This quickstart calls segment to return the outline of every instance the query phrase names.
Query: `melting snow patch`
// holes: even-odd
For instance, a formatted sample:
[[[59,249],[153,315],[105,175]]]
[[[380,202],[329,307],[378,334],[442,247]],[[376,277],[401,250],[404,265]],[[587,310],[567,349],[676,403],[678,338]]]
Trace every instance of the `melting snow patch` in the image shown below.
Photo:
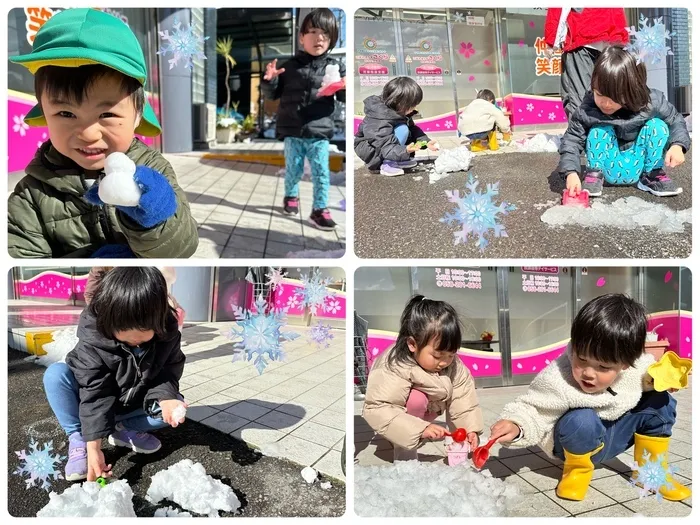
[[[189,512],[183,512],[168,506],[169,507],[160,508],[155,511],[154,517],[180,517],[178,518],[187,517],[193,517]]]
[[[523,152],[531,153],[540,152],[558,152],[561,140],[561,136],[555,135],[551,135],[543,133],[540,133],[529,139],[523,139],[516,142],[517,147]]]
[[[318,475],[317,471],[315,470],[311,467],[307,466],[301,471],[301,475],[306,482],[308,484],[312,484],[315,482]]]
[[[132,499],[133,494],[131,488],[125,480],[120,480],[109,483],[103,488],[95,482],[88,482],[70,487],[61,494],[53,492],[49,494],[50,502],[37,513],[37,517],[136,517],[133,506]]]
[[[146,497],[149,502],[156,504],[162,500],[167,499],[176,503],[185,509],[196,513],[213,517],[218,517],[218,511],[235,512],[240,508],[240,502],[230,487],[206,474],[204,467],[199,463],[194,463],[189,459],[184,459],[165,470],[157,473],[153,476]]]
[[[653,203],[633,196],[619,199],[609,204],[603,204],[599,202],[593,202],[591,208],[585,208],[569,206],[556,206],[545,211],[540,220],[552,226],[574,225],[584,227],[611,227],[626,230],[630,230],[646,226],[656,228],[661,233],[684,233],[684,223],[691,224],[692,208],[676,211],[663,204]]]
[[[65,358],[68,353],[74,349],[78,342],[77,333],[77,325],[52,332],[52,341],[43,345],[42,347],[46,354],[38,357],[33,355],[25,358],[25,361],[30,361],[42,366],[47,367],[56,362],[65,362]]]
[[[554,206],[560,203],[560,201],[558,200],[549,200],[544,203],[537,203],[532,206],[538,210],[540,210]]]
[[[439,463],[421,463],[416,460],[396,463],[390,466],[355,467],[355,510],[360,517],[484,517],[506,516],[508,512],[520,499],[519,489],[513,484],[492,477],[486,472],[479,472],[467,465],[452,467]],[[406,489],[415,486],[422,487],[419,491]]]
[[[260,452],[265,456],[276,458],[283,457],[284,452],[282,447],[278,441],[273,443],[269,443],[265,444],[260,448]]]
[[[445,150],[435,159],[434,166],[429,175],[429,180],[431,184],[441,179],[446,177],[449,173],[461,171],[468,171],[472,160],[474,156],[465,145],[461,147]]]
[[[323,490],[328,490],[332,488],[332,486],[331,482],[325,481],[323,482],[321,482],[320,485]]]

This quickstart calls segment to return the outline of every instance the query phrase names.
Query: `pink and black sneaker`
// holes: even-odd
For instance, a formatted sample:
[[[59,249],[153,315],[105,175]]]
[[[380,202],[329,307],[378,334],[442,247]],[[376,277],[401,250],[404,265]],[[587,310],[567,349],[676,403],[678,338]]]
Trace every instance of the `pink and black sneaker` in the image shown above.
[[[590,197],[597,197],[602,195],[603,186],[604,178],[602,172],[593,170],[590,170],[585,173],[584,179],[582,183],[582,190],[588,191]]]
[[[325,209],[318,209],[313,211],[309,218],[310,223],[314,225],[317,228],[324,231],[331,231],[335,229],[337,225],[332,219],[329,211],[326,207]]]
[[[290,215],[295,215],[299,213],[299,201],[298,197],[284,197],[283,204],[283,209],[285,214]]]
[[[644,173],[638,182],[638,189],[649,192],[656,196],[662,197],[669,196],[674,196],[683,192],[682,188],[680,188],[668,177],[663,169],[657,169],[645,174]]]

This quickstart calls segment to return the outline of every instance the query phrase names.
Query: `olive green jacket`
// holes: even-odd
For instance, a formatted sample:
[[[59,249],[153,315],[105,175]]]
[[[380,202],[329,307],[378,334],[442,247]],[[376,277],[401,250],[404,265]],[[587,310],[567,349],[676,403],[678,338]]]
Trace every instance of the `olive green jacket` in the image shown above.
[[[126,154],[137,165],[144,165],[156,170],[167,178],[176,194],[177,212],[167,220],[152,228],[143,228],[112,205],[94,206],[83,199],[88,188],[82,168],[53,148],[49,140],[44,143],[26,169],[26,175],[16,186],[8,201],[8,244],[10,256],[17,258],[86,258],[106,244],[128,244],[135,256],[145,258],[187,258],[194,253],[198,245],[197,225],[190,213],[190,207],[184,192],[179,186],[172,165],[158,152],[150,148],[135,138]]]

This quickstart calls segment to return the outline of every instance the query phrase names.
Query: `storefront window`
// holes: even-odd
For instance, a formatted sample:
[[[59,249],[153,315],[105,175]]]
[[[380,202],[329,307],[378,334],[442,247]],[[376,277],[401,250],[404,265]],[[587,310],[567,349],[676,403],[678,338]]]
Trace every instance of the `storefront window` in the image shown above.
[[[451,16],[451,36],[456,78],[456,88],[459,108],[463,108],[473,100],[478,90],[489,89],[499,98],[504,95],[499,85],[498,65],[500,58],[498,54],[496,39],[496,19],[494,10],[470,9],[467,16],[463,10],[450,10]]]
[[[554,56],[550,59],[544,55],[544,25],[547,8],[506,8],[502,19],[504,31],[503,38],[504,43],[507,47],[506,58],[506,69],[504,81],[507,93],[516,93],[536,95],[559,95],[560,89],[561,57]]]
[[[358,315],[368,321],[370,330],[383,330],[398,333],[400,326],[400,316],[406,304],[412,295],[410,268],[390,268],[386,267],[378,268],[363,267],[357,269],[355,273],[355,309]]]
[[[635,299],[639,299],[638,276],[638,269],[627,267],[595,267],[585,268],[581,268],[581,280],[580,293],[581,299],[579,305],[582,306],[593,299],[600,296],[610,293],[620,293],[628,295]]]

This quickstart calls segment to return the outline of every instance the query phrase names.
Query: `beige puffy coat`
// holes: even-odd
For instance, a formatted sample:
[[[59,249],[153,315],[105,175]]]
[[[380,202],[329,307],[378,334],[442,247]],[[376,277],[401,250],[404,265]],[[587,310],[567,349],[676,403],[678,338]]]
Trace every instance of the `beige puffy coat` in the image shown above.
[[[480,434],[483,430],[483,418],[478,402],[473,378],[460,359],[456,358],[451,370],[438,373],[427,372],[417,364],[407,365],[398,363],[390,369],[387,364],[388,350],[377,359],[369,374],[365,403],[363,409],[363,417],[376,432],[396,445],[408,449],[418,449],[424,431],[430,423],[407,413],[405,407],[411,389],[419,390],[427,396],[429,401],[428,411],[441,414],[446,411],[451,426]]]
[[[495,125],[502,133],[510,133],[510,121],[497,106],[483,99],[475,99],[469,104],[459,116],[458,129],[465,136],[477,133],[488,132],[492,131]]]

